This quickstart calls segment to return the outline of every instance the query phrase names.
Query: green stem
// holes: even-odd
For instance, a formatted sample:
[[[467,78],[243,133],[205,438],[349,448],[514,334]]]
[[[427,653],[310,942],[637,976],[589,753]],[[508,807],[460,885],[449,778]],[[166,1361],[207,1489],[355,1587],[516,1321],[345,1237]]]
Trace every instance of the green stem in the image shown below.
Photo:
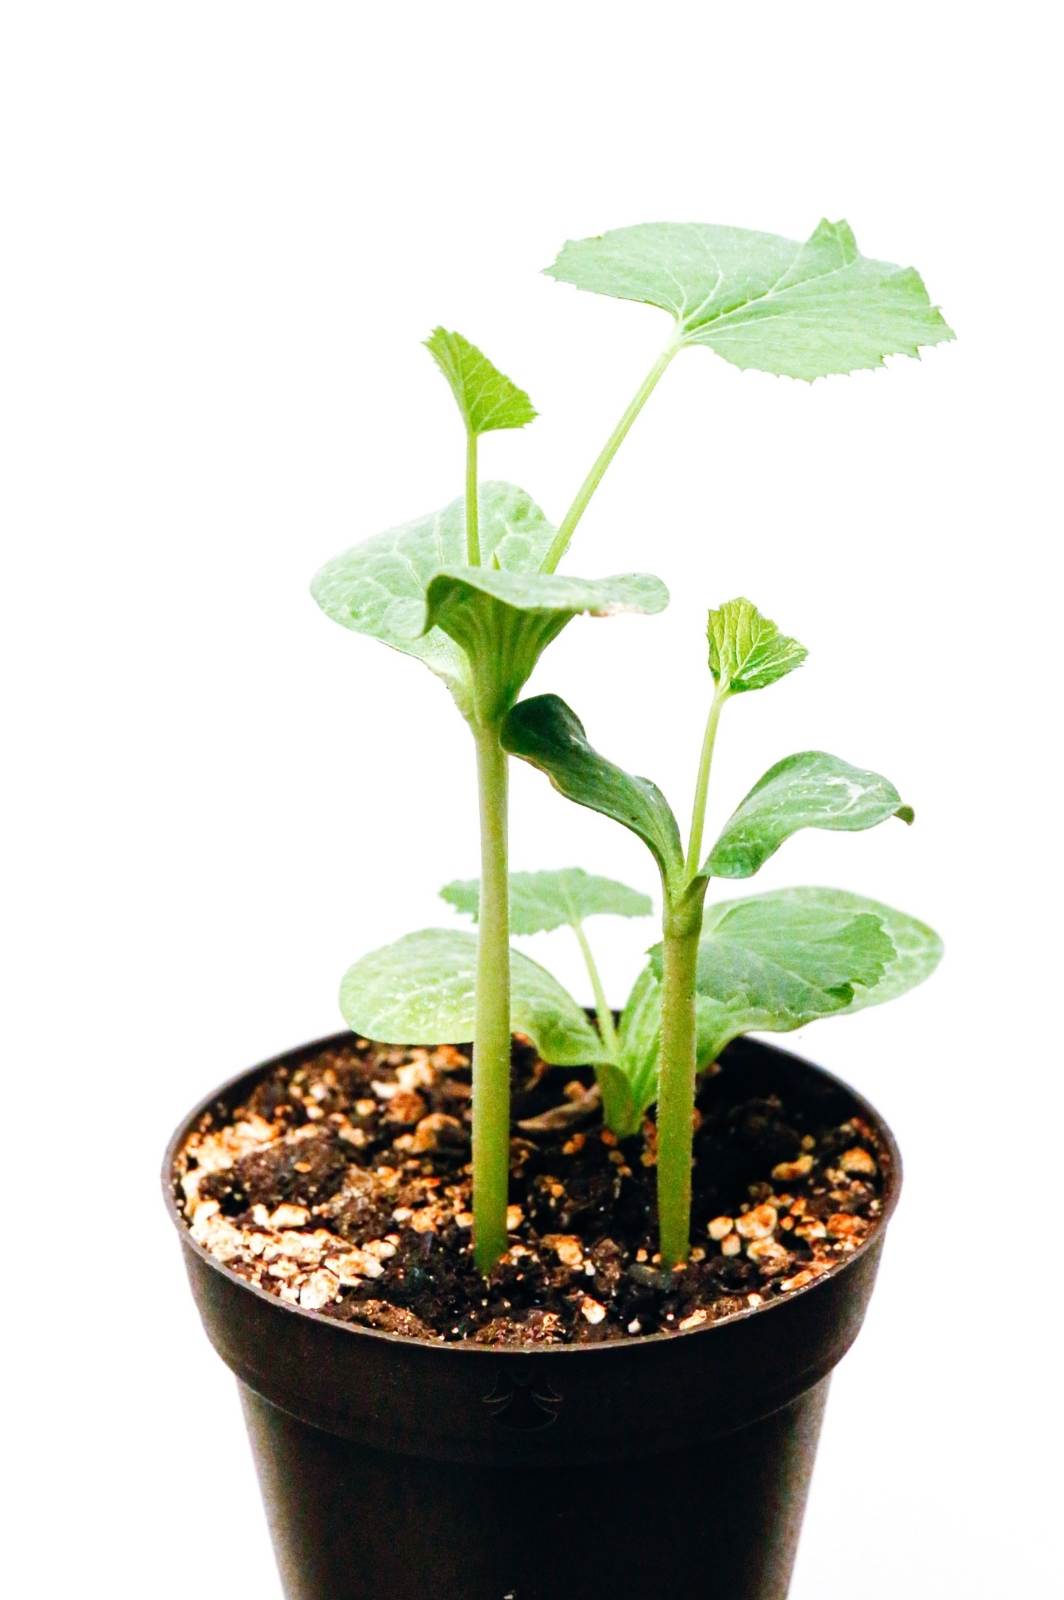
[[[625,411],[590,470],[559,527],[542,566],[543,572],[554,572],[565,553],[578,523],[612,460],[632,425],[680,346],[674,337],[661,353]]]
[[[660,1250],[663,1267],[667,1270],[686,1260],[690,1245],[691,1177],[697,1050],[695,981],[702,916],[703,893],[685,899],[681,906],[666,910],[663,959],[661,1046],[657,1111],[657,1184]]]
[[[466,476],[465,498],[466,502],[466,528],[467,564],[472,567],[479,567],[481,563],[479,532],[478,472],[477,459],[477,435],[470,429],[467,433]]]
[[[619,1041],[612,1011],[609,1006],[599,971],[583,926],[578,920],[570,924],[580,946],[592,988],[600,1034],[612,1060],[615,1064],[619,1056]]]
[[[506,1217],[509,1183],[511,1035],[507,837],[507,758],[500,743],[498,722],[475,726],[481,833],[481,870],[473,1060],[473,1161],[474,1259],[480,1271],[487,1273],[507,1247]]]
[[[722,682],[715,693],[707,719],[698,772],[686,863],[686,872],[689,881],[699,871],[705,816],[713,755],[720,713],[729,693],[728,686]]]

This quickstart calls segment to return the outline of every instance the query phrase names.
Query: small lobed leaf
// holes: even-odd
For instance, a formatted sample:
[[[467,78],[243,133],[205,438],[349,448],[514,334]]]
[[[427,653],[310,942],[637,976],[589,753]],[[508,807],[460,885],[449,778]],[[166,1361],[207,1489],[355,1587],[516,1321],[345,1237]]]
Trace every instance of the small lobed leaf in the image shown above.
[[[589,874],[578,868],[551,871],[517,872],[510,874],[510,929],[514,935],[529,935],[579,923],[593,915],[608,914],[642,918],[651,914],[652,904],[650,897],[615,880]],[[479,920],[479,879],[452,882],[440,891],[442,898],[460,912]]]
[[[494,430],[520,428],[533,420],[537,414],[527,394],[496,368],[482,352],[459,333],[437,327],[425,343],[451,388],[468,430],[477,435]]]
[[[468,1042],[474,1034],[477,937],[464,931],[429,929],[412,933],[363,957],[348,970],[341,984],[340,1003],[345,1022],[359,1035],[383,1043],[428,1045]],[[549,972],[519,952],[511,951],[511,1027],[530,1036],[543,1060],[558,1065],[583,1065],[601,1059],[602,1043],[583,1010]]]
[[[325,614],[348,629],[374,637],[391,647],[421,660],[445,682],[467,715],[472,703],[472,685],[467,660],[457,644],[440,629],[425,631],[427,594],[431,581],[441,570],[461,567],[466,561],[465,501],[460,497],[443,508],[370,538],[324,565],[312,581],[312,595]],[[537,572],[550,546],[556,531],[525,491],[505,482],[491,481],[481,484],[478,497],[481,547],[485,558],[503,572]]]
[[[862,831],[895,816],[909,823],[915,817],[911,807],[903,805],[896,789],[884,776],[855,767],[825,752],[809,751],[788,756],[769,769],[748,793],[727,822],[704,869],[713,876],[732,879],[753,876],[786,839],[803,828]]]
[[[808,655],[806,649],[794,639],[786,636],[747,599],[738,597],[709,612],[707,630],[710,670],[715,680],[734,694],[763,688],[777,681],[802,664]]]
[[[663,794],[650,780],[632,775],[601,756],[589,743],[583,726],[572,710],[556,695],[543,695],[518,703],[503,723],[502,740],[504,748],[544,771],[556,789],[573,801],[614,819],[638,835],[652,852],[667,885],[683,875],[683,855],[677,822]]]
[[[954,338],[915,270],[861,257],[848,223],[823,220],[805,243],[758,231],[701,224],[654,223],[613,230],[597,237],[567,243],[547,273],[580,289],[658,306],[675,316],[679,343],[706,345],[732,364],[811,381],[825,375],[881,366],[887,354],[919,355],[919,348]]]

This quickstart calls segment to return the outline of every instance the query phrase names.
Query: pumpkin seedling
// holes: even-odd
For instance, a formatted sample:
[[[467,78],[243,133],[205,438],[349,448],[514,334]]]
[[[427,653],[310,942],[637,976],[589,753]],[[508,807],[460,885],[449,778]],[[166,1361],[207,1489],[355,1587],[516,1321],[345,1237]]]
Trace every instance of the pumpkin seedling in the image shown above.
[[[465,436],[465,494],[442,509],[371,538],[325,566],[314,579],[313,594],[327,616],[423,661],[447,685],[473,736],[477,768],[481,850],[478,934],[433,929],[412,935],[358,963],[343,981],[341,1006],[352,1029],[376,1039],[407,1043],[473,1042],[474,1249],[477,1265],[486,1272],[506,1247],[511,1028],[529,1033],[546,1061],[571,1065],[625,1053],[626,1028],[621,1026],[616,1053],[544,968],[509,951],[507,760],[501,733],[544,649],[576,615],[660,611],[668,597],[659,579],[635,573],[594,580],[558,575],[556,570],[592,495],[642,407],[680,349],[704,345],[736,366],[807,379],[881,365],[886,354],[909,354],[953,336],[914,270],[862,258],[847,224],[822,222],[804,244],[751,230],[695,224],[648,224],[565,245],[549,273],[580,288],[658,306],[673,315],[669,339],[600,452],[556,529],[524,491],[508,483],[478,482],[478,441],[492,430],[523,427],[536,415],[527,395],[461,335],[438,328],[427,342],[457,401]],[[702,909],[692,876],[681,894],[674,822],[653,846],[669,864],[671,938]],[[670,1057],[683,1022],[680,1003],[668,1004],[662,1049]],[[680,989],[675,951],[661,967],[666,998]],[[683,959],[696,967],[689,927]],[[669,1170],[683,1164],[671,1140]],[[666,1110],[675,1103],[670,1075]]]
[[[930,929],[901,913],[844,891],[797,887],[704,907],[710,879],[749,878],[792,835],[805,827],[857,832],[894,817],[911,823],[914,814],[887,779],[821,751],[802,751],[771,766],[741,801],[703,861],[702,841],[712,759],[722,708],[734,696],[769,686],[801,664],[807,652],[741,598],[709,613],[709,663],[715,686],[706,723],[686,852],[674,814],[658,786],[613,764],[593,749],[578,718],[562,700],[550,694],[518,703],[503,724],[503,746],[543,771],[565,797],[614,819],[643,839],[658,866],[663,896],[662,937],[626,1006],[613,1060],[628,1091],[628,1105],[615,1131],[629,1134],[656,1099],[657,1185],[661,1256],[666,1267],[686,1260],[690,1241],[692,1124],[697,1072],[712,1063],[731,1040],[753,1030],[786,1032],[816,1019],[891,999],[926,978],[941,956],[940,942]]]

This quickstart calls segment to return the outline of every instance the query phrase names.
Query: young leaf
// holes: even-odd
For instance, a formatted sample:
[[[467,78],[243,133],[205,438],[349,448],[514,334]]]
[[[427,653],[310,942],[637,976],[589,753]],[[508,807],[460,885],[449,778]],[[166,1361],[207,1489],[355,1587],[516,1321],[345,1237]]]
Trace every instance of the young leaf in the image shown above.
[[[477,435],[494,430],[520,428],[533,420],[537,414],[527,394],[497,369],[479,349],[458,333],[437,326],[425,343],[451,388],[468,430]]]
[[[782,634],[774,622],[763,616],[749,600],[739,597],[709,612],[707,631],[710,669],[714,679],[734,694],[766,687],[802,664],[807,655],[806,649],[795,640]]]
[[[617,821],[641,837],[653,853],[667,886],[683,876],[683,855],[677,822],[663,794],[650,780],[631,775],[598,754],[588,743],[583,725],[569,707],[556,695],[544,695],[521,702],[506,716],[501,735],[504,748],[544,771],[556,789],[568,798]]]
[[[438,572],[428,584],[425,626],[449,635],[466,656],[476,712],[488,721],[509,709],[534,668],[540,654],[576,615],[583,612],[602,617],[628,610],[652,615],[668,603],[668,592],[660,580],[644,574],[625,574],[599,580],[585,580],[564,576],[466,567]]]
[[[734,365],[812,381],[820,376],[882,366],[886,354],[918,355],[919,348],[954,338],[952,331],[932,304],[917,271],[861,257],[848,223],[822,221],[805,244],[752,230],[697,224],[645,224],[566,244],[548,274],[585,290],[655,305],[674,314],[679,343],[705,345]]]
[[[443,509],[370,538],[323,566],[312,582],[312,595],[327,616],[349,629],[375,637],[391,647],[420,659],[447,684],[465,715],[472,709],[472,682],[466,657],[453,640],[437,628],[425,633],[427,591],[431,581],[442,569],[462,566],[466,559],[465,502],[459,497]],[[502,482],[482,483],[478,496],[481,546],[485,559],[504,572],[537,572],[552,541],[554,529],[528,495],[516,486]]]
[[[631,917],[651,915],[652,903],[649,897],[612,879],[588,874],[578,867],[553,871],[519,872],[510,874],[510,931],[516,935],[529,935],[579,923],[591,915],[610,914]],[[477,920],[479,905],[479,879],[452,882],[441,890],[441,897],[459,911]]]
[[[715,877],[742,878],[753,875],[787,838],[804,827],[857,832],[872,827],[895,815],[909,824],[915,815],[888,780],[876,773],[859,769],[825,752],[811,751],[788,756],[768,770],[748,793],[728,821],[709,858],[705,870]]]
[[[357,961],[343,977],[340,996],[341,1011],[350,1028],[364,1037],[386,1043],[418,1044],[461,1043],[472,1039],[474,1031],[477,936],[444,928],[413,932]],[[580,1007],[549,972],[519,952],[510,951],[512,1029],[529,1035],[544,1060],[559,1065],[580,1065],[596,1062],[603,1052],[599,1037]]]

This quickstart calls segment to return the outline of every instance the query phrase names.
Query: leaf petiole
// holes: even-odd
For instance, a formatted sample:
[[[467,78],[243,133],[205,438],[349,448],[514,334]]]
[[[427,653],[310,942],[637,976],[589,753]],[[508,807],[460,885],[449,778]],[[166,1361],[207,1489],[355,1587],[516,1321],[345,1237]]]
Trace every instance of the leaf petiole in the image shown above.
[[[600,1033],[611,1062],[615,1064],[619,1058],[620,1048],[617,1031],[596,961],[582,924],[579,920],[574,920],[570,925],[579,945],[591,983]]]
[[[671,339],[648,373],[611,434],[580,487],[571,505],[563,518],[541,568],[542,572],[554,572],[566,551],[574,532],[596,489],[634,422],[681,345],[678,335]]]
[[[721,711],[730,691],[726,680],[722,680],[714,695],[706,723],[699,765],[686,861],[686,873],[689,881],[695,876],[699,869],[710,776],[718,724]]]
[[[481,566],[481,552],[479,534],[478,461],[477,433],[469,427],[467,434],[465,493],[466,525],[466,549],[468,566],[475,567]]]

